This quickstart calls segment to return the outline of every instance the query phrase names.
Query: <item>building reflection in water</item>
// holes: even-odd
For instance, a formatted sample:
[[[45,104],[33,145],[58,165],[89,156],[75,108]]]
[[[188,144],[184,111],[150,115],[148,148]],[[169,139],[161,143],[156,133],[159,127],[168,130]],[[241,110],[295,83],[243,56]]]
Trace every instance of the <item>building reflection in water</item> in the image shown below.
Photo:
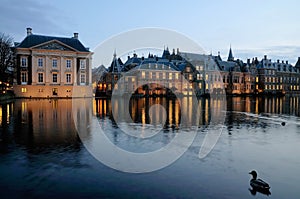
[[[103,119],[108,116],[113,121],[112,111],[112,107],[116,108],[118,112],[122,112],[129,111],[130,115],[134,123],[149,124],[150,122],[149,111],[152,106],[158,104],[164,107],[166,113],[166,120],[164,125],[164,129],[172,128],[173,129],[179,129],[181,122],[181,116],[184,115],[186,120],[191,125],[197,124],[198,125],[209,125],[213,117],[214,124],[224,121],[224,117],[225,115],[224,110],[224,106],[225,98],[203,98],[197,102],[198,104],[198,109],[199,117],[194,116],[196,110],[193,110],[193,98],[189,97],[184,97],[180,99],[174,98],[131,98],[129,105],[125,105],[124,101],[120,98],[121,99],[114,102],[118,103],[113,106],[111,104],[111,100],[104,98],[100,98],[93,101],[94,113],[98,118]],[[156,109],[155,118],[154,124],[158,121],[162,121],[163,114],[160,109]],[[195,121],[198,119],[200,121]]]
[[[56,100],[28,100],[20,99],[13,102],[0,104],[0,126],[2,139],[5,132],[12,132],[16,139],[16,142],[27,145],[38,146],[73,143],[78,142],[77,132],[74,123],[73,116],[75,110],[75,121],[84,128],[88,128],[85,125],[89,123],[93,114],[99,119],[110,119],[114,128],[111,100],[107,99],[77,99],[77,106],[74,106],[73,100],[62,99]],[[212,122],[221,123],[225,118],[222,112],[224,100],[226,101],[227,107],[226,119],[224,124],[229,127],[233,122],[248,122],[246,121],[240,121],[239,115],[230,111],[244,112],[258,114],[263,114],[267,113],[274,114],[300,116],[299,102],[299,97],[294,96],[292,97],[284,96],[286,97],[227,97],[226,99],[216,98],[202,98],[199,102],[199,126],[203,126],[210,125]],[[164,129],[171,129],[175,130],[181,126],[183,111],[187,111],[183,114],[194,123],[197,118],[191,110],[191,98],[184,97],[180,99],[156,98],[134,98],[130,99],[129,107],[120,101],[116,107],[120,111],[129,111],[130,115],[135,123],[150,124],[150,118],[148,112],[152,105],[159,104],[165,108],[166,112],[166,121],[164,125]],[[154,123],[162,120],[163,114],[159,108],[154,114]]]
[[[238,116],[229,112],[233,111],[259,114],[263,113],[278,114],[282,114],[300,116],[299,102],[299,97],[295,96],[291,97],[237,97],[217,98],[201,98],[199,101],[199,126],[204,125],[210,125],[213,121],[216,125],[223,122],[225,117],[224,110],[227,111],[225,125],[230,125],[230,121],[236,120]],[[129,107],[120,101],[115,107],[120,111],[129,111],[133,121],[136,123],[149,124],[150,122],[149,113],[148,115],[149,109],[152,105],[159,104],[163,106],[168,114],[164,128],[179,128],[181,120],[182,111],[187,110],[186,115],[189,121],[192,121],[196,118],[193,114],[189,97],[182,97],[182,107],[181,109],[179,99],[165,98],[131,98]],[[94,115],[101,119],[108,117],[113,121],[111,99],[96,99],[93,101]],[[161,115],[158,111],[158,120]],[[227,107],[223,108],[225,101]]]
[[[66,100],[62,99],[56,100],[39,100],[19,99],[9,103],[0,105],[1,127],[3,130],[2,136],[12,136],[16,143],[23,145],[30,149],[57,146],[64,146],[72,144],[77,144],[79,140],[77,135],[72,116],[72,100]],[[9,123],[9,128],[4,128],[8,125]]]

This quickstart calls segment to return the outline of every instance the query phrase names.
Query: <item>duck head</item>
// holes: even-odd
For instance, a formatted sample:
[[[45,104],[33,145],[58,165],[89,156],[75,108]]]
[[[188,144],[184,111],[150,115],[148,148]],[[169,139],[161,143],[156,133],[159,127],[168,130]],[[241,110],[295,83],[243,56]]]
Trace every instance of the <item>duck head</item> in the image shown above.
[[[257,178],[257,172],[254,170],[253,170],[250,172],[248,173],[251,174],[254,180],[255,179]]]

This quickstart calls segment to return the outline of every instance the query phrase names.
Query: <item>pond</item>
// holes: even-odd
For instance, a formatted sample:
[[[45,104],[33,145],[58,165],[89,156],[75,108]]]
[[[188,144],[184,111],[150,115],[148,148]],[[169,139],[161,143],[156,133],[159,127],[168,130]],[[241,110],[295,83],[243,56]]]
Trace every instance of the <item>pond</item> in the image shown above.
[[[300,102],[298,97],[229,97],[225,99],[213,98],[200,99],[198,103],[198,112],[194,110],[189,99],[146,98],[130,99],[128,105],[122,101],[113,101],[106,99],[72,99],[46,100],[22,99],[0,104],[0,189],[2,198],[132,198],[299,198],[300,154]],[[104,136],[115,146],[132,154],[145,154],[150,153],[170,144],[179,135],[186,129],[197,132],[180,157],[156,169],[151,168],[158,160],[140,159],[130,159],[129,163],[118,154],[104,147],[100,135]],[[258,176],[271,184],[270,195],[251,192],[249,171],[256,169]],[[216,142],[203,158],[199,158],[199,153],[207,136],[216,126],[219,133]],[[132,121],[122,121],[117,118],[127,110]],[[133,128],[138,134],[125,133],[126,128]],[[174,152],[180,151],[182,147],[178,141]],[[137,170],[142,167],[150,170]],[[155,132],[149,135],[144,132]],[[110,164],[107,159],[115,163]],[[188,121],[185,126],[181,124]],[[122,127],[124,123],[129,125]],[[162,157],[168,159],[167,155]]]

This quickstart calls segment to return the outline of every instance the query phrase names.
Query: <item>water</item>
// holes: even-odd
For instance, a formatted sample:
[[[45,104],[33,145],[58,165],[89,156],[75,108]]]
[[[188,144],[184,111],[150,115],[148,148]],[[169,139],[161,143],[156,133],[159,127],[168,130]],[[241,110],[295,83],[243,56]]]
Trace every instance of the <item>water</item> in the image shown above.
[[[133,120],[139,128],[145,128],[153,119],[146,113],[150,106],[157,103],[167,107],[167,121],[162,130],[152,139],[144,139],[132,138],[119,130],[112,118],[111,102],[105,99],[95,100],[80,100],[81,107],[72,106],[72,100],[18,100],[0,105],[0,186],[1,198],[64,198],[68,197],[77,198],[299,198],[300,154],[300,113],[298,97],[270,98],[231,97],[226,99],[226,110],[215,112],[225,99],[206,99],[201,102],[201,114],[199,121],[201,129],[193,143],[184,155],[168,167],[153,172],[137,174],[126,173],[109,168],[93,157],[83,145],[74,125],[78,123],[78,117],[82,121],[83,115],[90,115],[97,120],[111,141],[120,147],[133,152],[143,152],[157,149],[169,143],[180,129],[181,116],[184,110],[180,110],[179,101],[160,98],[131,100],[129,108]],[[206,133],[205,128],[209,128],[210,121],[224,121],[224,127],[221,136],[212,151],[203,159],[198,158],[199,151]],[[258,193],[254,196],[249,190],[250,176],[248,172],[253,169],[257,170],[259,177],[267,181],[271,187],[269,196]],[[93,133],[91,130],[90,137],[93,143]],[[188,117],[194,117],[188,112]]]

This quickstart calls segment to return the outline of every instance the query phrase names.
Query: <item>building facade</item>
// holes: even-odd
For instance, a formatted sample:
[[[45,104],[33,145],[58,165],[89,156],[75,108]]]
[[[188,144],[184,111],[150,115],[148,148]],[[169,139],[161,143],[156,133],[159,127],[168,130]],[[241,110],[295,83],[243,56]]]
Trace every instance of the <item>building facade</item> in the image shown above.
[[[78,33],[74,33],[74,36],[69,38],[63,37],[57,37],[33,34],[31,28],[27,28],[27,35],[23,41],[15,44],[15,50],[17,62],[16,65],[16,78],[14,84],[14,92],[16,97],[41,98],[54,98],[61,97],[65,98],[72,97],[92,97],[92,74],[91,70],[92,52],[81,43],[78,38]]]
[[[215,94],[240,95],[273,95],[300,94],[300,57],[295,67],[287,62],[281,61],[273,62],[265,56],[260,62],[257,58],[248,59],[246,63],[239,59],[234,59],[232,49],[230,48],[227,61],[223,61],[219,53],[217,56],[190,53],[175,51],[175,49],[171,55],[167,47],[163,52],[161,57],[154,56],[149,54],[147,58],[143,57],[139,57],[135,54],[124,63],[115,54],[107,73],[98,84],[99,90],[104,91],[110,97],[114,89],[118,89],[127,90],[129,94],[132,93],[143,96],[154,96],[161,95],[166,96],[170,93],[186,96],[195,94],[199,96]],[[121,85],[119,81],[124,76]]]

